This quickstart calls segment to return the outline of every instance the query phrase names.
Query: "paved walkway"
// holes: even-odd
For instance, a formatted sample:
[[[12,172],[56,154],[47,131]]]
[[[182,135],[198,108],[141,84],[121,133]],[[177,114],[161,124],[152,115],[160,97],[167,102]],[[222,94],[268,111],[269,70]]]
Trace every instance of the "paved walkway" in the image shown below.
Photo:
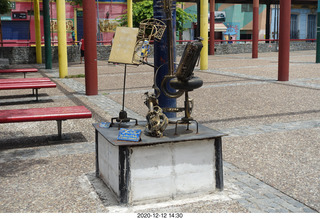
[[[224,191],[201,197],[133,207],[120,206],[99,180],[94,177],[94,130],[89,128],[91,123],[116,117],[121,109],[122,83],[123,72],[121,66],[111,66],[105,63],[99,64],[99,89],[99,95],[86,97],[84,79],[59,79],[57,69],[49,71],[41,70],[43,76],[49,76],[58,83],[59,92],[41,96],[41,105],[66,103],[87,105],[94,112],[94,118],[79,129],[86,140],[74,143],[52,144],[45,145],[44,140],[37,135],[22,130],[21,136],[28,135],[26,143],[12,143],[14,136],[10,137],[19,127],[10,127],[6,132],[0,124],[0,134],[4,134],[5,140],[1,141],[6,149],[0,150],[0,177],[5,180],[0,183],[1,191],[6,191],[0,194],[0,212],[180,212],[255,212],[269,213],[278,212],[315,213],[320,211],[319,191],[320,175],[319,137],[320,133],[320,84],[319,67],[313,63],[315,51],[292,52],[290,68],[292,76],[289,82],[277,82],[275,78],[276,60],[276,53],[261,54],[259,59],[253,60],[247,55],[230,55],[209,57],[209,69],[205,71],[196,70],[196,74],[205,80],[204,86],[198,91],[191,92],[195,100],[195,108],[193,115],[200,123],[228,134],[223,141],[224,152]],[[129,116],[140,120],[144,119],[145,105],[141,106],[143,93],[150,90],[152,80],[144,78],[152,77],[153,72],[147,67],[130,68],[128,75],[128,88],[126,92],[126,110]],[[59,169],[64,163],[73,162],[75,167],[61,170],[62,179],[57,179],[54,190],[66,193],[56,197],[72,196],[69,201],[74,202],[77,207],[63,200],[56,200],[48,187],[37,180],[32,181],[33,174],[38,175],[40,162],[45,168],[56,168],[53,174],[59,178]],[[42,207],[36,206],[31,201],[19,199],[11,190],[19,191],[19,181],[22,186],[41,187],[48,198],[38,200],[50,203]],[[9,96],[0,100],[0,106],[7,108],[19,108],[21,99]],[[74,65],[69,67],[69,74],[83,73],[83,65]],[[39,192],[30,193],[22,197],[31,197],[37,203]],[[62,187],[67,179],[72,182],[68,192]],[[36,137],[36,146],[32,146],[27,141]],[[43,170],[49,179],[53,173],[49,169]],[[13,165],[18,166],[19,172],[9,167]],[[73,122],[67,126],[74,127],[78,122]],[[83,163],[90,163],[86,168],[82,167]],[[25,170],[21,167],[27,164],[29,169]],[[55,200],[54,205],[49,200]],[[302,72],[301,69],[310,69]],[[80,160],[85,160],[77,165]]]

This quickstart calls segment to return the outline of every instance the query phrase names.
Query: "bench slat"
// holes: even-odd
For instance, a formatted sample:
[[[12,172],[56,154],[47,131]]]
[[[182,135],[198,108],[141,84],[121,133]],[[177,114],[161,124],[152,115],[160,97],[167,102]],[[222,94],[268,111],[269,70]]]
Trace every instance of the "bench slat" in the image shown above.
[[[23,78],[7,79],[0,79],[0,84],[17,83],[24,83],[41,82],[49,82],[51,81],[50,78],[44,77],[42,78]]]
[[[26,122],[35,121],[58,120],[76,119],[87,118],[92,118],[92,113],[84,106],[70,106],[66,107],[58,107],[38,108],[20,109],[0,110],[0,123]]]
[[[52,88],[56,87],[56,84],[53,82],[49,82],[33,83],[29,82],[31,83],[16,83],[0,84],[0,90],[13,89],[33,89],[48,88]]]
[[[38,69],[34,68],[27,68],[23,69],[0,69],[0,73],[18,73],[33,72],[38,72]]]

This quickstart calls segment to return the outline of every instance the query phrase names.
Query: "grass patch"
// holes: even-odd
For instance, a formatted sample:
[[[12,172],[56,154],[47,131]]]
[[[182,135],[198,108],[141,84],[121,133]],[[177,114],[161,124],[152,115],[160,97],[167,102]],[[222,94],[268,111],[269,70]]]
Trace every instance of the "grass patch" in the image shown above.
[[[76,75],[69,75],[64,78],[84,78],[85,76],[85,74],[78,74]]]

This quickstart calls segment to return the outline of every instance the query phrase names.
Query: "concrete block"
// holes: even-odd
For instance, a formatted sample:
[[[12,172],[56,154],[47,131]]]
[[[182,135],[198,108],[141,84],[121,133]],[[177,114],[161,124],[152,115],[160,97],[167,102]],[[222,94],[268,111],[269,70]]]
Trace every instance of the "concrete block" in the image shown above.
[[[201,135],[187,135],[179,137],[154,138],[145,135],[141,137],[142,142],[134,142],[118,141],[115,136],[119,133],[118,128],[101,129],[95,125],[98,131],[97,145],[98,145],[97,167],[99,176],[104,182],[114,193],[120,202],[131,205],[148,203],[187,197],[189,196],[204,195],[214,192],[220,186],[217,186],[216,171],[221,170],[217,163],[216,153],[215,149],[222,146],[216,143],[216,138],[219,138],[225,134],[208,129],[205,127],[201,127]]]

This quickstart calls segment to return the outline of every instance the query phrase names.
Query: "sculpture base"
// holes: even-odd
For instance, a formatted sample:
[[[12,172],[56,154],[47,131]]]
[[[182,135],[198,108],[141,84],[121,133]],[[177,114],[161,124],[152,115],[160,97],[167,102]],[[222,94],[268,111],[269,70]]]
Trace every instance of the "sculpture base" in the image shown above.
[[[104,182],[115,195],[119,202],[131,205],[164,201],[184,197],[209,194],[217,190],[223,190],[221,137],[225,135],[200,125],[201,134],[195,134],[193,131],[184,129],[179,127],[179,135],[174,135],[175,125],[169,125],[165,131],[163,138],[155,138],[142,134],[140,142],[117,141],[118,129],[111,127],[107,129],[100,128],[98,124],[94,124],[96,131],[96,175],[101,178]],[[126,124],[127,128],[138,129],[145,129],[141,124],[147,124],[141,121],[137,127],[132,124]]]

